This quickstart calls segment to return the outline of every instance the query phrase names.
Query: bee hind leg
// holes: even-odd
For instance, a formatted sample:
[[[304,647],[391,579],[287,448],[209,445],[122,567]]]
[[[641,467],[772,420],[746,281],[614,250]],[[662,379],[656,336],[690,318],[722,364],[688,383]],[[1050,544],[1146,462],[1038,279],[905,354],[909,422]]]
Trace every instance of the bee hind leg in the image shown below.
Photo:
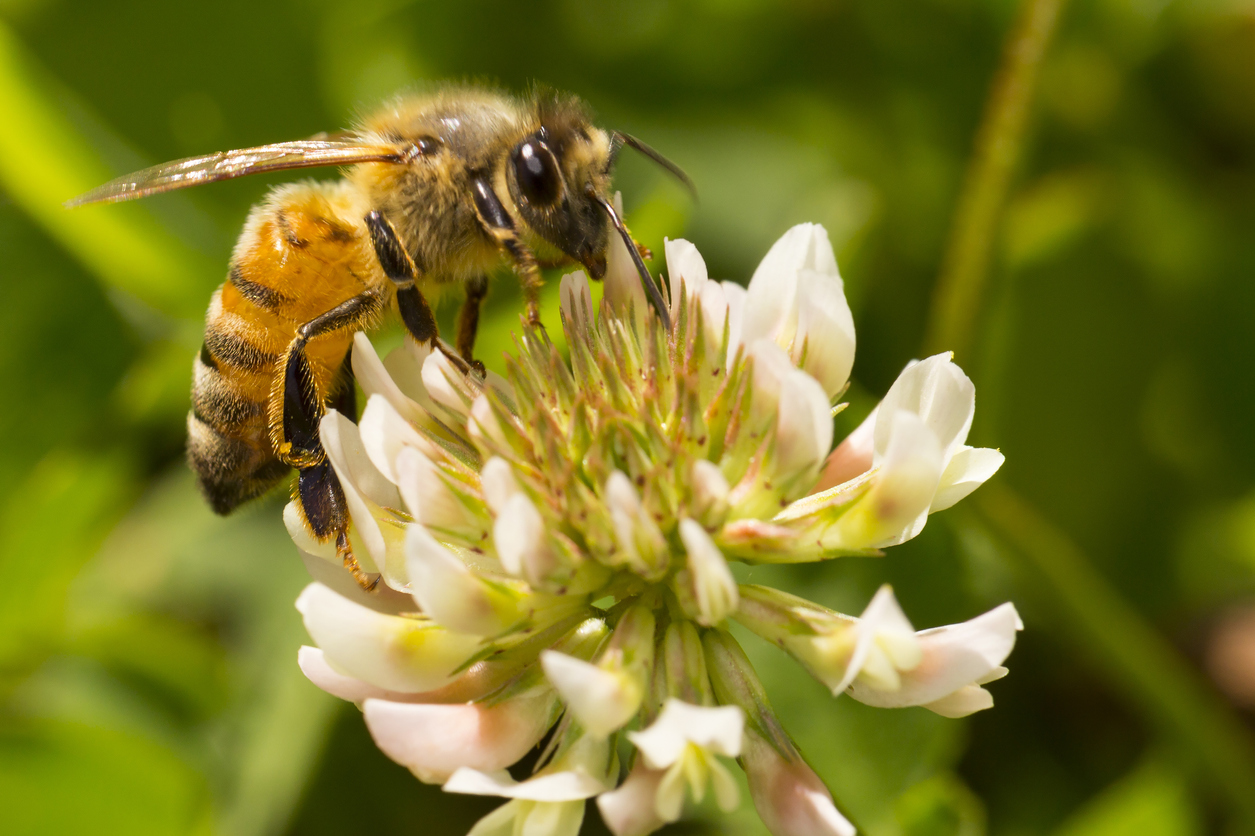
[[[271,399],[272,407],[270,426],[271,440],[278,459],[300,471],[293,496],[311,533],[320,541],[335,540],[339,557],[358,583],[367,590],[373,589],[378,580],[364,572],[353,553],[348,534],[350,519],[343,488],[327,457],[318,434],[319,426],[326,409],[316,389],[306,350],[309,341],[324,334],[362,326],[375,317],[383,304],[379,292],[368,292],[352,298],[299,327],[286,352],[284,362]],[[341,389],[332,402],[356,419],[355,398],[349,357],[347,353],[341,372]]]

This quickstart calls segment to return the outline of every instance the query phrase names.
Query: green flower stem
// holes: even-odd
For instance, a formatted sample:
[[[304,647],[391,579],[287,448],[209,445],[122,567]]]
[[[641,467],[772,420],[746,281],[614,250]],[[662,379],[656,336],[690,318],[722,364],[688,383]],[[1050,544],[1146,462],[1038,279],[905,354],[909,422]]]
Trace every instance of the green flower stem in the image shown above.
[[[1198,677],[1174,649],[1124,601],[1118,592],[1099,574],[1076,544],[1007,486],[994,483],[986,485],[972,497],[980,528],[985,528],[1009,548],[1004,550],[1020,577],[1023,587],[1048,605],[1059,629],[1070,632],[1076,647],[1089,655],[1098,672],[1159,731],[1175,742],[1192,766],[1204,773],[1205,784],[1223,796],[1249,832],[1255,831],[1255,749],[1250,733],[1224,703]]]
[[[924,356],[949,349],[960,359],[967,358],[973,344],[974,328],[986,287],[994,239],[1010,181],[1020,158],[1026,123],[1042,59],[1056,28],[1063,0],[1023,0],[1019,17],[1005,43],[1002,59],[975,140],[975,146],[967,168],[941,270],[935,288],[926,332]]]

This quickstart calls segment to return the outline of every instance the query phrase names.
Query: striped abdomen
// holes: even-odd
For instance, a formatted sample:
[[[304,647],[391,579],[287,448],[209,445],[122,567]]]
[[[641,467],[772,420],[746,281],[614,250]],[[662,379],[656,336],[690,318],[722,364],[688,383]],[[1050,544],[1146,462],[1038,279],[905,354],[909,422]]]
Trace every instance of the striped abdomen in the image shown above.
[[[276,456],[270,425],[271,400],[281,397],[282,360],[300,325],[382,281],[360,219],[366,213],[345,183],[295,184],[274,191],[266,202],[254,208],[234,252],[227,281],[215,293],[207,314],[204,344],[194,364],[191,409],[188,418],[188,459],[207,498],[216,512],[225,514],[284,480],[291,467]],[[312,339],[306,350],[320,396],[326,401],[343,382],[339,376],[353,336],[347,330]]]

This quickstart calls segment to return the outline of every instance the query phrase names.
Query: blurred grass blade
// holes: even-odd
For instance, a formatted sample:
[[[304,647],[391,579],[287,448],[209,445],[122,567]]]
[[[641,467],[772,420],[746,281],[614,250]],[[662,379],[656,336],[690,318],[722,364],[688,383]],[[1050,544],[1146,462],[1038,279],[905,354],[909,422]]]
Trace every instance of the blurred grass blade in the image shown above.
[[[1140,617],[1098,573],[1076,545],[1008,487],[991,483],[974,495],[976,512],[1006,545],[1030,595],[1040,595],[1052,609],[1053,627],[1071,633],[1074,646],[1090,656],[1099,673],[1152,724],[1161,730],[1207,777],[1207,784],[1228,800],[1229,807],[1243,820],[1246,832],[1255,832],[1255,754],[1251,734],[1162,637]]]
[[[994,238],[1010,181],[1019,160],[1027,118],[1043,56],[1053,36],[1064,0],[1024,0],[1017,20],[1004,45],[1001,63],[986,105],[963,184],[941,270],[934,291],[925,339],[924,356],[947,350],[954,351],[960,362],[968,362],[978,316],[984,296]]]
[[[42,228],[106,286],[125,291],[166,314],[178,317],[198,317],[204,306],[213,273],[206,260],[159,226],[141,207],[98,206],[75,210],[64,209],[62,202],[101,184],[115,175],[104,166],[97,152],[53,102],[35,66],[10,29],[0,20],[0,111],[6,115],[6,128],[0,132],[0,185]]]

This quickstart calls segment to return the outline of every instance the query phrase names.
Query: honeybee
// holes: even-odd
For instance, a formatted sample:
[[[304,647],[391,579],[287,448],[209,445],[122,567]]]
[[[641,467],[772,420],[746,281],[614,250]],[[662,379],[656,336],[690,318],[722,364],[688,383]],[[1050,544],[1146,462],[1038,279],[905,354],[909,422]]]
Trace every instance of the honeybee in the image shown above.
[[[343,134],[180,159],[121,177],[68,202],[67,206],[126,200],[254,173],[332,165],[351,166],[340,181],[296,183],[278,187],[252,209],[232,255],[228,275],[209,303],[203,346],[194,362],[187,455],[206,500],[221,515],[273,488],[296,468],[293,498],[310,533],[319,541],[335,540],[338,556],[365,589],[376,585],[352,554],[345,494],[318,438],[318,423],[329,407],[357,416],[349,353],[353,333],[376,326],[387,309],[395,306],[411,338],[446,352],[465,373],[483,373],[472,352],[488,274],[505,256],[521,281],[529,324],[539,324],[540,267],[578,261],[595,279],[604,275],[609,235],[623,237],[653,306],[668,325],[667,310],[636,245],[608,197],[614,160],[623,146],[635,148],[692,187],[681,170],[634,137],[594,126],[585,106],[576,97],[542,92],[523,100],[482,88],[453,87],[431,94],[401,98]],[[466,297],[459,317],[455,356],[439,341],[436,319],[422,291],[451,283],[463,285]]]

